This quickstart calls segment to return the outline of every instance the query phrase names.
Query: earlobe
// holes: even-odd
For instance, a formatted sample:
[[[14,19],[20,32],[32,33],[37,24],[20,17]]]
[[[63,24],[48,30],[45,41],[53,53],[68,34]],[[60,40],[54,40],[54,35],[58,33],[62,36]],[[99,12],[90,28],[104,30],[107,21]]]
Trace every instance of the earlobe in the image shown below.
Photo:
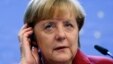
[[[33,42],[32,41],[31,46],[34,47],[38,48],[37,42]]]

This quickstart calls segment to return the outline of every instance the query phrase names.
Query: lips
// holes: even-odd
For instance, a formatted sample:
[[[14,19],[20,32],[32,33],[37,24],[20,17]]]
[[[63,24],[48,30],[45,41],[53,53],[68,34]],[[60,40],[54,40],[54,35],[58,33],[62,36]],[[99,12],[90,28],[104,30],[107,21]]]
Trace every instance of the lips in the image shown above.
[[[55,50],[59,50],[68,48],[68,46],[59,46],[55,48],[53,49]]]

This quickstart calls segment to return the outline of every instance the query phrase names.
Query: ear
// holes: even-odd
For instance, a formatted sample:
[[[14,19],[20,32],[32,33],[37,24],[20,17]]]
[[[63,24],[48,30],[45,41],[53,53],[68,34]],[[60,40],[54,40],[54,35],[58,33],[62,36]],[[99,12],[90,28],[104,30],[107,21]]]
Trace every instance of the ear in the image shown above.
[[[35,41],[31,43],[31,47],[33,47],[38,48],[37,42]]]
[[[32,40],[30,43],[31,47],[31,50],[33,48],[37,48],[38,50],[38,46],[36,40]]]
[[[35,47],[38,48],[37,41],[34,33],[30,36],[31,42],[31,47]]]

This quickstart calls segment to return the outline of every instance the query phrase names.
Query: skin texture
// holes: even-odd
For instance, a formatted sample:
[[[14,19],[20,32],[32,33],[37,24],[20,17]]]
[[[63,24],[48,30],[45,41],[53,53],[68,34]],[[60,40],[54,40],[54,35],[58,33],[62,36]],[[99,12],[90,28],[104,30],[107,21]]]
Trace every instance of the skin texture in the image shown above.
[[[31,35],[33,32],[33,31],[31,27],[27,27],[29,26],[26,24],[24,25],[23,25],[18,34],[19,41],[20,43],[19,42],[20,46],[21,54],[21,59],[20,64],[41,64],[39,62],[39,58],[37,54],[38,54],[38,49],[34,47],[31,48],[30,42],[32,41],[28,38],[30,34]]]
[[[69,13],[68,11],[67,14],[61,15],[59,17],[59,14],[55,14],[53,18],[49,20],[43,20],[36,24],[35,29],[34,27],[35,36],[36,34],[36,39],[40,49],[41,49],[41,51],[43,54],[46,61],[46,62],[50,64],[54,62],[59,64],[59,62],[64,63],[62,62],[71,63],[73,58],[74,58],[77,48],[78,43],[77,45],[78,39],[77,41],[78,37],[78,31],[76,21],[73,15],[72,17]]]
[[[64,12],[63,14],[59,14],[58,11],[56,11],[53,18],[45,20],[42,20],[38,22],[37,23],[34,27],[35,28],[28,27],[27,24],[23,26],[23,27],[20,31],[18,36],[19,36],[20,45],[22,57],[21,60],[21,64],[40,64],[38,55],[36,54],[38,54],[38,50],[40,49],[43,56],[43,58],[45,62],[45,64],[72,64],[73,59],[75,56],[77,51],[78,45],[78,29],[77,24],[75,18],[75,16],[69,13],[69,11]],[[39,48],[38,49],[34,47],[31,50],[30,42],[32,41],[28,38],[33,32],[33,30],[36,38],[37,47],[38,46]]]

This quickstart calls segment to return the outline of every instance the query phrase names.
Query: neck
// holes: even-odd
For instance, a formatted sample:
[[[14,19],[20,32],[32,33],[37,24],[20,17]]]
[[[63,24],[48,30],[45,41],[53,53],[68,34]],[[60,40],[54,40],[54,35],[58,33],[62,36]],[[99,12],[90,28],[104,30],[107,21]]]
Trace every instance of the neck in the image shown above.
[[[70,60],[62,62],[54,61],[52,60],[48,60],[43,57],[42,58],[42,64],[72,64],[73,63],[73,59],[71,58]]]
[[[59,62],[51,61],[45,61],[45,63],[43,64],[72,64],[72,61],[63,62]]]

